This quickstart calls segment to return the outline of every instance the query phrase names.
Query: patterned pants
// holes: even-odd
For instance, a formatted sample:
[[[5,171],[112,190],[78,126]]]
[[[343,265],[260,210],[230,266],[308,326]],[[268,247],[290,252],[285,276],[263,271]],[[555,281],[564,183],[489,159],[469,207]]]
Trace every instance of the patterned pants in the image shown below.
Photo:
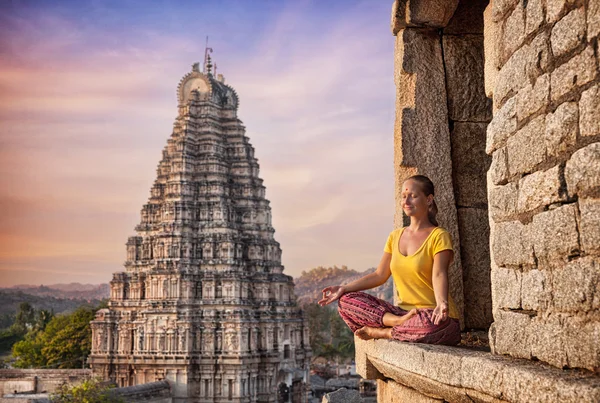
[[[433,309],[421,308],[416,314],[401,325],[393,326],[392,331],[392,339],[409,342],[432,344],[455,345],[459,344],[461,340],[460,325],[458,319],[449,318],[435,326],[431,320]],[[382,328],[383,324],[383,316],[387,312],[400,316],[407,314],[408,312],[383,300],[362,292],[352,292],[343,295],[339,300],[338,307],[339,314],[353,332],[364,326]]]

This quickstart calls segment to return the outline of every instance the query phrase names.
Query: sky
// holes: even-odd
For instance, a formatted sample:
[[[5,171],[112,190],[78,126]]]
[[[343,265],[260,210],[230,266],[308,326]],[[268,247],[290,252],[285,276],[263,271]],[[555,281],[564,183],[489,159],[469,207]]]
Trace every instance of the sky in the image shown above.
[[[0,0],[0,287],[19,284],[106,283],[114,272],[122,271],[126,254],[125,243],[140,220],[140,212],[156,176],[156,169],[177,114],[176,89],[180,79],[191,70],[193,62],[202,62],[207,34],[217,70],[237,92],[241,101],[238,112],[255,151],[272,209],[275,238],[282,245],[284,272],[297,278],[303,270],[319,266],[345,265],[359,271],[378,265],[387,236],[394,226],[393,132],[394,110],[393,55],[394,38],[389,28],[392,0],[345,0],[133,1],[34,1]]]

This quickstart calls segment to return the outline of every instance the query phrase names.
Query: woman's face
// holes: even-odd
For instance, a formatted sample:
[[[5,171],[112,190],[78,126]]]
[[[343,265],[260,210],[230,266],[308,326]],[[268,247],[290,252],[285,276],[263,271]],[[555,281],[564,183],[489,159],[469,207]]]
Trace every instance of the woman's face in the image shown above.
[[[410,217],[427,217],[429,204],[433,200],[433,195],[426,196],[417,182],[413,180],[408,180],[403,183],[401,195],[402,199],[402,207],[405,214]]]

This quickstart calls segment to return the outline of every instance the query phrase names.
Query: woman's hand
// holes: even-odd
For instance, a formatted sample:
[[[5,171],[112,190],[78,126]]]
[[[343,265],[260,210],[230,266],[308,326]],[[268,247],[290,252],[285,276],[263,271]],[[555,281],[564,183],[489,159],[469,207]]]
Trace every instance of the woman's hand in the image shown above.
[[[320,306],[324,306],[333,302],[340,298],[346,291],[343,286],[331,286],[322,289],[323,297],[318,303]]]
[[[433,311],[431,319],[434,325],[438,325],[440,323],[444,321],[448,318],[448,314],[449,310],[447,302],[441,302],[443,303],[439,303]]]

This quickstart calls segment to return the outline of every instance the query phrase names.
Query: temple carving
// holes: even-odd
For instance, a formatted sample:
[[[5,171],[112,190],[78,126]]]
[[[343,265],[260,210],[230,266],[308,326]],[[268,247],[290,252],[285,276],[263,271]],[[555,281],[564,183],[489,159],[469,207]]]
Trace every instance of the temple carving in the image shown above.
[[[228,401],[246,402],[305,401],[308,388],[308,373],[311,354],[307,324],[295,300],[293,278],[283,273],[280,245],[274,238],[269,201],[265,197],[265,187],[259,176],[259,165],[242,123],[237,117],[238,96],[220,75],[213,77],[209,62],[207,72],[200,72],[198,64],[180,82],[177,90],[178,115],[159,164],[149,200],[142,208],[140,224],[135,227],[136,234],[128,239],[125,271],[113,274],[108,308],[100,310],[92,324],[92,351],[89,361],[94,373],[125,387],[168,379],[173,386],[173,402],[205,402]]]

